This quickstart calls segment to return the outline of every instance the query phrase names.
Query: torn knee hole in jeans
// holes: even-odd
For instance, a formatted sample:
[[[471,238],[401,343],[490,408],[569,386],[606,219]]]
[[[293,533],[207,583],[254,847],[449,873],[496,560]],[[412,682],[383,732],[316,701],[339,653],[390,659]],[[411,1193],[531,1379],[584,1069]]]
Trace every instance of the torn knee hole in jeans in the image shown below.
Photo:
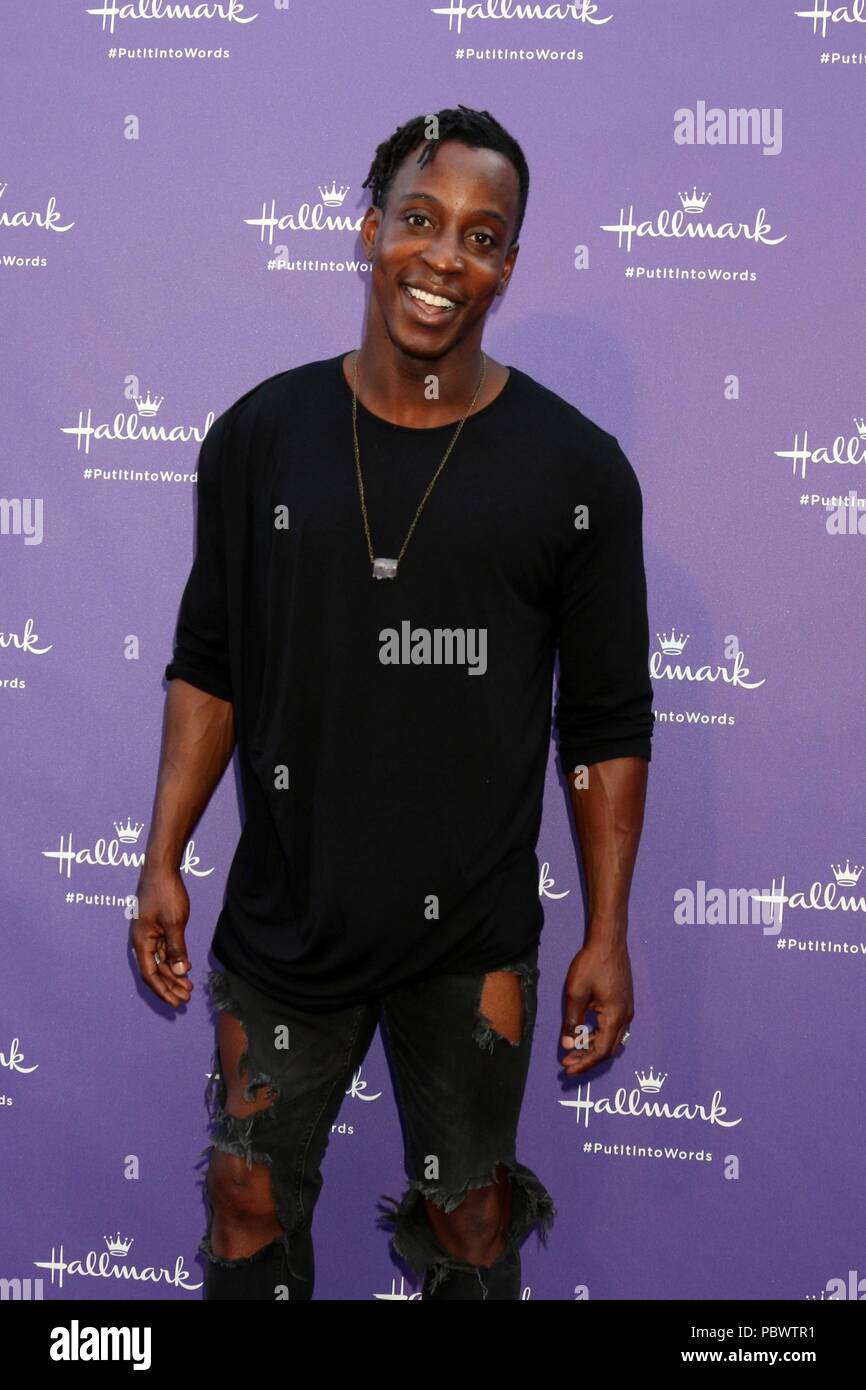
[[[489,1172],[467,1181],[459,1189],[447,1188],[440,1183],[412,1178],[401,1201],[382,1193],[383,1202],[392,1203],[392,1211],[382,1206],[381,1225],[390,1231],[393,1250],[418,1274],[430,1268],[434,1270],[431,1292],[451,1268],[473,1270],[477,1267],[454,1256],[439,1243],[432,1229],[424,1205],[425,1199],[433,1202],[447,1213],[458,1207],[470,1190],[496,1184],[500,1165],[508,1172],[512,1191],[511,1217],[506,1239],[506,1249],[498,1259],[504,1260],[522,1245],[532,1228],[537,1225],[540,1239],[544,1242],[556,1218],[556,1208],[548,1191],[533,1171],[515,1159],[500,1159]]]
[[[279,1097],[279,1089],[275,1080],[261,1065],[259,1059],[253,1058],[247,1026],[242,1016],[242,1012],[232,994],[230,982],[225,974],[212,971],[208,979],[209,994],[217,1013],[227,1013],[235,1019],[243,1033],[244,1044],[239,1053],[236,1075],[240,1078],[249,1073],[243,1092],[243,1101],[255,1102],[255,1090],[267,1085],[269,1102],[273,1105]]]
[[[276,1108],[279,1097],[279,1087],[273,1076],[265,1069],[250,1043],[248,1030],[236,1001],[232,995],[230,982],[225,974],[212,971],[208,978],[208,992],[217,1013],[228,1014],[236,1021],[242,1037],[241,1044],[234,1038],[232,1050],[238,1053],[235,1076],[238,1081],[244,1081],[240,1101],[229,1102],[229,1087],[224,1074],[219,1043],[214,1050],[212,1067],[207,1086],[206,1101],[214,1132],[213,1142],[202,1152],[207,1153],[213,1148],[244,1159],[249,1169],[254,1161],[270,1165],[270,1154],[254,1149],[254,1137],[274,1124],[277,1118]],[[265,1088],[263,1096],[255,1094]]]
[[[484,975],[481,980],[476,1007],[476,1021],[472,1038],[482,1047],[492,1052],[497,1040],[506,1041],[513,1047],[518,1047],[523,1039],[526,1017],[526,994],[528,982],[539,972],[529,962],[521,961]]]
[[[271,1158],[269,1152],[254,1149],[254,1138],[267,1119],[274,1120],[273,1110],[260,1111],[244,1117],[233,1115],[226,1111],[218,1099],[212,1106],[212,1118],[213,1140],[202,1153],[208,1153],[215,1149],[226,1154],[243,1158],[248,1169],[255,1162],[270,1166]]]
[[[212,971],[208,978],[208,992],[216,1013],[230,1016],[236,1025],[219,1029],[220,1039],[215,1047],[206,1093],[212,1140],[201,1153],[210,1159],[202,1182],[208,1194],[208,1178],[213,1176],[213,1158],[215,1152],[243,1160],[246,1169],[251,1170],[256,1163],[269,1171],[268,1185],[273,1213],[282,1228],[280,1234],[250,1254],[232,1258],[215,1253],[212,1243],[214,1207],[208,1195],[211,1214],[207,1232],[198,1247],[210,1262],[229,1268],[240,1268],[273,1256],[281,1249],[285,1272],[293,1278],[308,1281],[309,1276],[299,1274],[294,1267],[292,1252],[295,1230],[290,1197],[282,1176],[274,1167],[268,1147],[269,1140],[276,1138],[280,1095],[279,1085],[264,1065],[250,1041],[249,1030],[226,974]],[[220,1042],[226,1047],[227,1064],[224,1070]],[[229,1086],[224,1071],[235,1073]]]
[[[269,1259],[273,1260],[276,1284],[286,1283],[288,1278],[307,1282],[310,1276],[302,1273],[295,1267],[295,1232],[288,1215],[289,1209],[284,1196],[278,1201],[273,1185],[273,1165],[269,1154],[254,1152],[245,1135],[240,1140],[234,1140],[230,1131],[220,1134],[204,1152],[210,1154],[210,1161],[202,1183],[211,1209],[206,1233],[199,1243],[198,1249],[210,1263],[227,1268],[243,1269],[255,1263]],[[266,1173],[272,1213],[278,1225],[278,1233],[262,1239],[260,1244],[253,1236],[250,1243],[257,1247],[244,1253],[231,1256],[215,1251],[213,1241],[218,1199],[209,1182],[213,1178],[217,1184],[236,1184],[239,1191],[245,1190],[242,1181],[232,1168],[223,1169],[218,1177],[215,1169],[224,1155],[243,1159],[246,1167],[252,1169],[254,1163]],[[260,1112],[247,1118],[257,1120],[269,1112]],[[240,1117],[226,1116],[230,1123]]]

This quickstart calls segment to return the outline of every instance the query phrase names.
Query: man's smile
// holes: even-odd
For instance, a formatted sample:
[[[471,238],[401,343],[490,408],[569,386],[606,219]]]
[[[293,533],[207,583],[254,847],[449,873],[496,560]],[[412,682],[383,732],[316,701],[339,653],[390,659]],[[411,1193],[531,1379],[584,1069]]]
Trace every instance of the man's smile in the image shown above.
[[[413,316],[417,319],[428,322],[453,312],[460,307],[458,302],[441,295],[429,292],[406,282],[401,282],[401,288],[404,298]]]

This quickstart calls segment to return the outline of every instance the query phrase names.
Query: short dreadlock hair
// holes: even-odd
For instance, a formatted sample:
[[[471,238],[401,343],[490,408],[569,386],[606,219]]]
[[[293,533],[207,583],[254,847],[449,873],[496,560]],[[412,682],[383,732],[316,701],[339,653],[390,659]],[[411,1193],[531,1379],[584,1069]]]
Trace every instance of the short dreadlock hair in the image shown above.
[[[438,147],[447,139],[458,140],[471,148],[488,148],[503,154],[512,162],[518,175],[520,189],[517,220],[512,245],[517,241],[523,222],[529,190],[529,172],[526,160],[520,145],[489,112],[459,105],[435,113],[438,123],[438,139],[426,138],[430,115],[417,116],[396,129],[389,139],[379,144],[368,174],[361,187],[371,186],[371,200],[374,207],[383,208],[395,173],[405,157],[419,142],[426,139],[426,143],[418,158],[419,167],[434,157]]]

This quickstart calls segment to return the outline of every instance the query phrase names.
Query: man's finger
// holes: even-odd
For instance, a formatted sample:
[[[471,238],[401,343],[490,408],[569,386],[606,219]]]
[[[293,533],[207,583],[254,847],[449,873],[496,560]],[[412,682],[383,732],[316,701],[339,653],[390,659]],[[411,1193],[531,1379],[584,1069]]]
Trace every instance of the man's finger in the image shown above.
[[[184,931],[183,927],[177,926],[166,926],[163,928],[165,948],[162,955],[173,975],[180,977],[186,974],[191,968],[186,951]]]
[[[584,1024],[586,1010],[589,1005],[591,990],[588,988],[572,994],[568,997],[563,1018],[561,1041],[561,1047],[570,1050],[576,1046],[574,1036],[576,1030]]]
[[[597,1058],[597,1030],[592,1030],[579,1036],[561,1063],[569,1074],[577,1067],[584,1065],[587,1058],[589,1058],[589,1064],[593,1064]]]
[[[175,1007],[188,1001],[190,991],[177,988],[185,981],[171,973],[168,966],[162,964],[167,950],[167,942],[155,924],[144,930],[140,921],[133,929],[132,938],[133,948],[141,977],[159,998]],[[156,962],[155,952],[160,954],[160,964]]]
[[[163,932],[158,948],[160,959],[158,969],[163,982],[179,1002],[187,1003],[191,995],[192,983],[185,976],[191,967],[186,953],[183,926],[163,926]]]
[[[163,974],[163,967],[157,965],[155,960],[151,955],[150,964],[146,963],[141,970],[141,974],[144,981],[160,999],[174,1007],[187,1002],[187,997],[178,991],[176,980]]]
[[[173,997],[180,1002],[188,1002],[192,991],[192,982],[185,978],[174,975],[168,963],[164,958],[162,950],[160,950],[160,960],[156,968],[156,973]]]
[[[614,1018],[599,1014],[599,1025],[590,1036],[589,1045],[586,1049],[571,1054],[563,1064],[569,1074],[587,1069],[610,1057],[614,1051],[620,1035],[626,1025],[621,1016]]]

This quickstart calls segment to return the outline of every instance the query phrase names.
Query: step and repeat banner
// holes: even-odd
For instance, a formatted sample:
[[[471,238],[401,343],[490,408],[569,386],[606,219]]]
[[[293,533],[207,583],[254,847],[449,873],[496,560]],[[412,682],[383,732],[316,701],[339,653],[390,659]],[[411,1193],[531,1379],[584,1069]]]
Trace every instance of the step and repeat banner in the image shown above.
[[[637,1007],[628,1042],[615,1058],[566,1085],[558,1061],[564,972],[583,939],[584,897],[566,787],[551,750],[538,855],[543,913],[539,1018],[517,1152],[550,1189],[559,1213],[545,1247],[534,1231],[523,1248],[524,1299],[857,1299],[866,1297],[863,1086],[866,913],[863,722],[866,387],[864,378],[866,6],[775,0],[577,0],[564,4],[403,0],[225,0],[221,3],[4,0],[0,217],[3,317],[0,678],[3,739],[0,1060],[3,1297],[201,1300],[207,1083],[215,1037],[204,990],[210,942],[242,816],[235,758],[184,851],[194,998],[175,1014],[140,984],[125,918],[149,830],[174,621],[192,557],[197,451],[214,418],[266,376],[359,346],[370,283],[357,230],[369,201],[362,186],[377,146],[409,118],[459,104],[490,111],[524,147],[532,178],[516,273],[486,322],[485,348],[560,394],[619,439],[642,484],[656,721],[645,824],[631,898],[630,938]],[[380,1195],[406,1191],[401,1125],[380,1035],[347,1091],[328,1149],[315,1225],[318,1299],[419,1299],[421,1283],[393,1257],[376,1215]]]

